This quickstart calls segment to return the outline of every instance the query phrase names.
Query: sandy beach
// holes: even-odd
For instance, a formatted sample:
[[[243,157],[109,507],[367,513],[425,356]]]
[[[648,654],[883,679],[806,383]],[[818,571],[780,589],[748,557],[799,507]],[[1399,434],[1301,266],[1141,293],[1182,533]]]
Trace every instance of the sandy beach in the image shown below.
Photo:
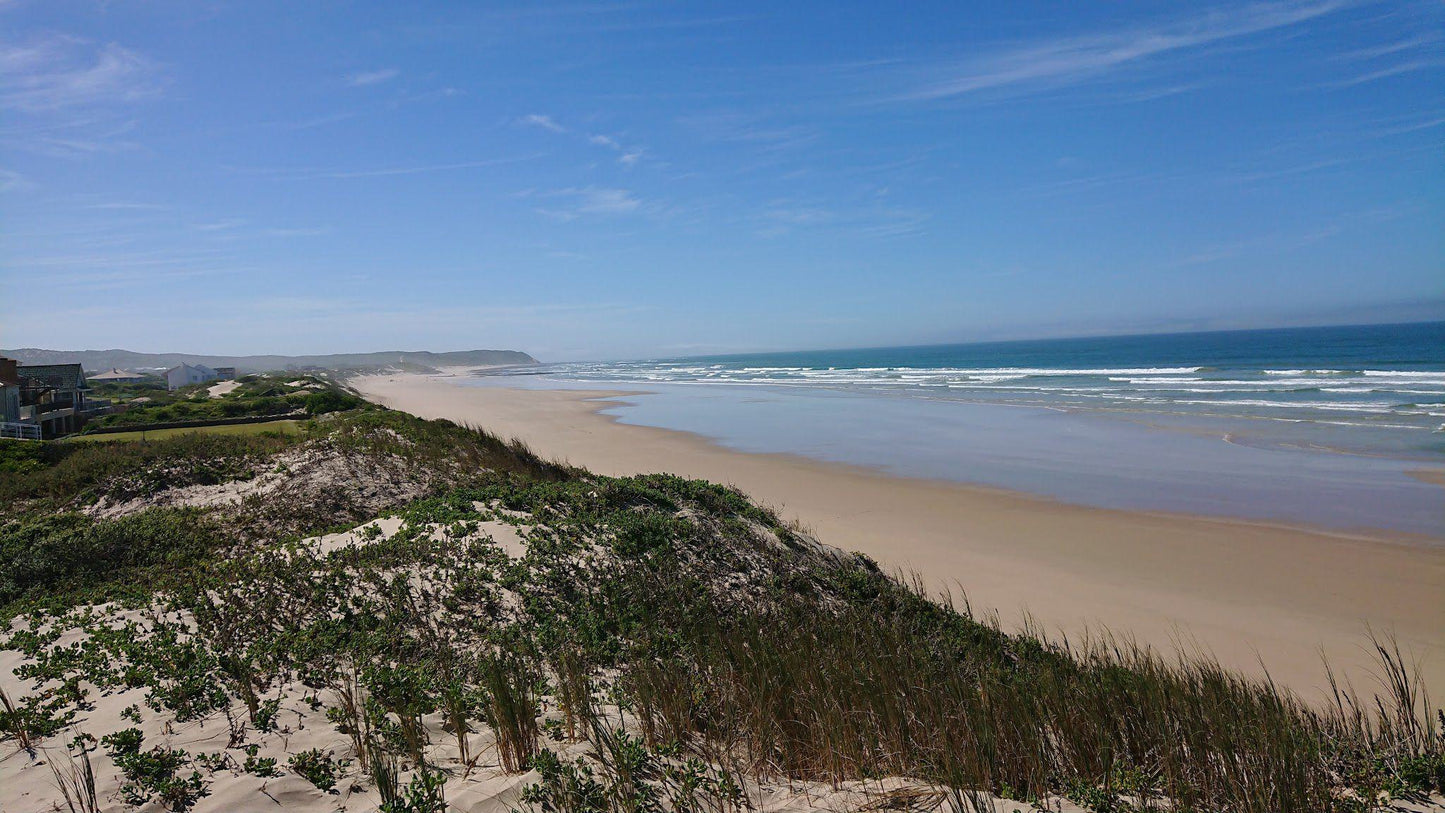
[[[784,456],[734,452],[687,433],[621,424],[599,412],[609,404],[596,399],[619,393],[460,386],[458,378],[394,375],[365,377],[351,382],[361,393],[390,407],[428,418],[445,417],[526,441],[538,453],[609,475],[666,472],[734,485],[835,546],[868,554],[887,567],[917,572],[938,589],[966,596],[976,611],[997,611],[1006,628],[1031,618],[1051,633],[1078,636],[1104,628],[1165,650],[1181,647],[1210,652],[1225,664],[1258,675],[1262,665],[1274,679],[1311,698],[1327,686],[1321,655],[1363,691],[1374,691],[1368,631],[1394,635],[1410,656],[1420,661],[1431,696],[1445,699],[1445,548],[1403,535],[1354,534],[1254,522],[1081,507],[1002,490],[891,476],[867,469]]]

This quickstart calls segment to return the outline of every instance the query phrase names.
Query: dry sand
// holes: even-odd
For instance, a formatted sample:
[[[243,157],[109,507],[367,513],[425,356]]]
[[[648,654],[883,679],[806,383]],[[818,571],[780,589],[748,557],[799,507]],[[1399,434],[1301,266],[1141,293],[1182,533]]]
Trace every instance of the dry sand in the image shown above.
[[[1362,691],[1375,691],[1367,630],[1396,635],[1407,652],[1422,663],[1432,696],[1445,701],[1445,547],[1434,541],[1384,533],[1353,534],[1244,521],[1081,507],[1009,491],[885,475],[865,468],[815,462],[792,456],[737,453],[687,433],[625,425],[597,412],[609,405],[595,399],[616,393],[464,387],[442,376],[370,376],[352,382],[361,392],[383,404],[424,417],[474,423],[502,436],[521,438],[539,453],[609,475],[666,472],[731,484],[816,533],[826,543],[868,554],[887,567],[916,571],[935,586],[966,594],[975,609],[998,610],[1007,628],[1031,615],[1049,631],[1076,636],[1103,627],[1166,650],[1181,645],[1210,652],[1227,665],[1258,674],[1262,662],[1276,680],[1313,699],[1326,687],[1321,652]]]
[[[220,397],[233,391],[241,385],[241,382],[237,380],[227,380],[214,384],[207,389],[208,396],[213,398]]]

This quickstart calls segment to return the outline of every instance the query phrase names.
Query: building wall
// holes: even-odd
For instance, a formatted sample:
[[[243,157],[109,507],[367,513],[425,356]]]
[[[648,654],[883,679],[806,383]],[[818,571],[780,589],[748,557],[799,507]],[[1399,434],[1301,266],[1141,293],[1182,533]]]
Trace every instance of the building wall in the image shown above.
[[[0,358],[0,422],[15,422],[19,420],[20,400],[20,389],[17,363],[14,359]]]
[[[218,379],[216,371],[206,367],[186,365],[182,365],[167,371],[166,375],[168,388],[173,390],[181,387]]]
[[[15,385],[7,385],[0,382],[0,422],[15,422],[19,420],[20,402],[20,387]]]

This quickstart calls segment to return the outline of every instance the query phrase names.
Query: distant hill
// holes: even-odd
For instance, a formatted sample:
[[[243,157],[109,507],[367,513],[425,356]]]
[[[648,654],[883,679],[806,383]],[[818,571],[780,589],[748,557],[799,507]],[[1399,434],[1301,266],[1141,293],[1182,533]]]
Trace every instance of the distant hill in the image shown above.
[[[508,350],[479,350],[444,352],[387,351],[383,352],[296,356],[268,355],[240,356],[222,356],[180,353],[142,353],[118,349],[66,351],[31,348],[0,350],[0,356],[17,359],[22,364],[80,363],[88,371],[101,371],[117,368],[141,371],[166,369],[182,363],[234,367],[241,372],[318,368],[332,370],[378,369],[392,367],[417,368],[470,367],[538,364],[537,360],[524,352]]]

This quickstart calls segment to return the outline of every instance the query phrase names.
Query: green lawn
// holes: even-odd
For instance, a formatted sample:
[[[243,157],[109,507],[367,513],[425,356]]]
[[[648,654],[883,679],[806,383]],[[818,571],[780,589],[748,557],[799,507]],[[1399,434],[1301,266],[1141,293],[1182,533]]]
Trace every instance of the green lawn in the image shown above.
[[[147,439],[156,440],[184,433],[198,432],[202,433],[239,435],[244,434],[259,434],[267,432],[277,432],[285,434],[300,433],[298,420],[278,420],[260,423],[211,426],[207,427],[180,427],[146,431],[133,431],[74,436],[68,439],[74,441],[101,442],[142,440]]]

